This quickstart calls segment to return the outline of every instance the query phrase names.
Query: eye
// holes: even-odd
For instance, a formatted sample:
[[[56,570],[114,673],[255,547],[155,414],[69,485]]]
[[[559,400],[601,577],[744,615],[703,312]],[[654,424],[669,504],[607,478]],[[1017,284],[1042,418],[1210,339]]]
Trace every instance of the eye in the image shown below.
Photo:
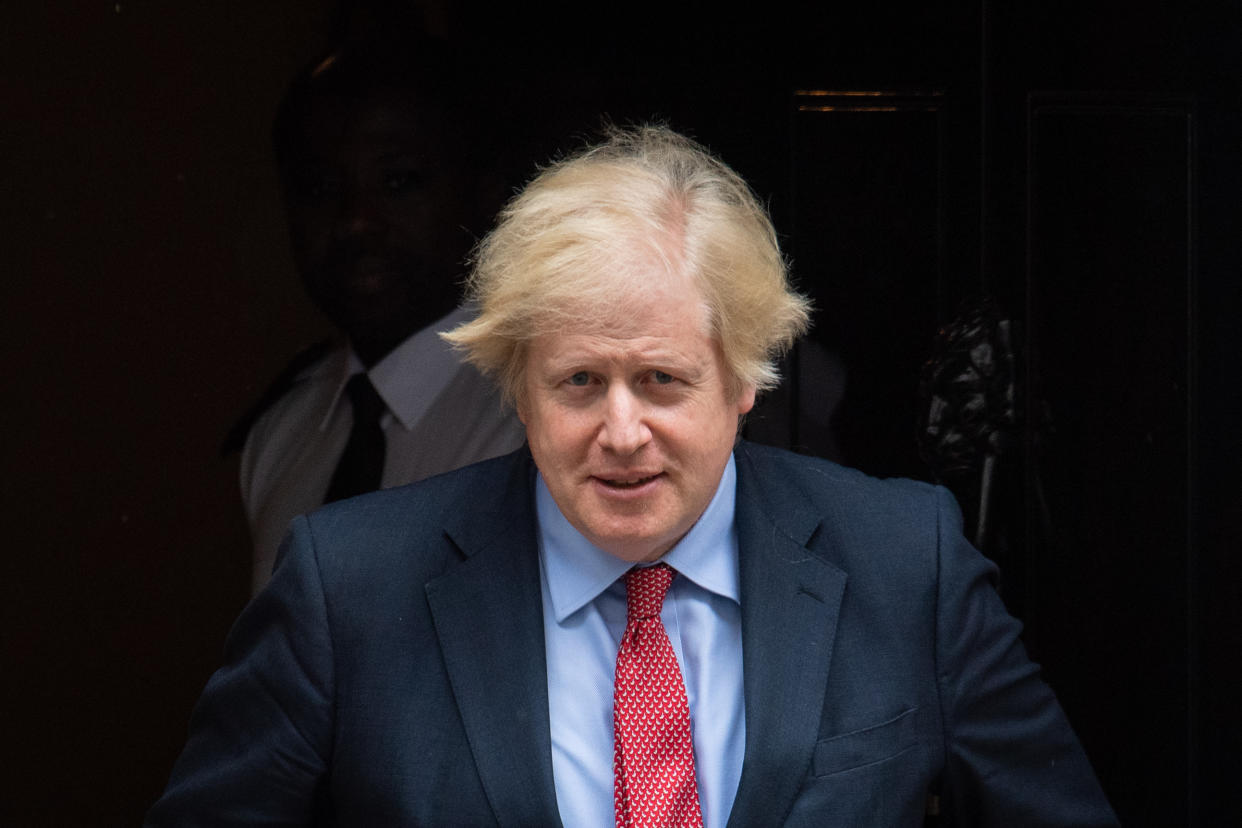
[[[292,195],[296,198],[303,201],[315,201],[337,196],[341,191],[341,182],[339,177],[330,172],[321,169],[305,168],[296,171],[291,177],[291,185]]]
[[[675,378],[671,375],[662,371],[657,370],[652,372],[651,377],[656,384],[665,385],[674,382]]]
[[[590,381],[590,377],[588,373],[584,371],[579,371],[570,376],[566,381],[569,385],[581,387],[588,385]]]

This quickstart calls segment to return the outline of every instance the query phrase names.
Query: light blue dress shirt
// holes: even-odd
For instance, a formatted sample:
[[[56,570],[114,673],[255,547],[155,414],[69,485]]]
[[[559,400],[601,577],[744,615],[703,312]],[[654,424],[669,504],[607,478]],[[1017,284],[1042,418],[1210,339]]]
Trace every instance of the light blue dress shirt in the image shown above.
[[[540,476],[536,490],[554,784],[561,820],[567,828],[613,826],[613,691],[616,655],[626,623],[625,587],[620,579],[632,565],[593,546],[564,518]],[[734,522],[736,468],[731,455],[714,497],[691,531],[661,559],[678,571],[660,614],[685,681],[692,727],[696,775],[705,828],[722,828],[728,820],[741,772],[745,741],[741,622],[737,538]]]

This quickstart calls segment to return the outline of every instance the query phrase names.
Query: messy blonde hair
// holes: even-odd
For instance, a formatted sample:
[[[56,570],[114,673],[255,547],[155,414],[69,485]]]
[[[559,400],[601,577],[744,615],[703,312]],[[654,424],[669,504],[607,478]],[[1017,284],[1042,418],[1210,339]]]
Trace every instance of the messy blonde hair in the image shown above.
[[[769,217],[746,183],[735,172],[691,140],[660,125],[609,130],[604,141],[546,167],[504,208],[494,229],[478,244],[466,289],[479,310],[477,318],[443,335],[485,373],[495,378],[510,401],[521,398],[527,344],[539,335],[583,327],[594,330],[615,316],[619,301],[638,286],[669,284],[689,278],[701,296],[708,333],[719,343],[734,391],[770,389],[779,381],[775,361],[808,326],[809,302],[789,286],[786,265]]]

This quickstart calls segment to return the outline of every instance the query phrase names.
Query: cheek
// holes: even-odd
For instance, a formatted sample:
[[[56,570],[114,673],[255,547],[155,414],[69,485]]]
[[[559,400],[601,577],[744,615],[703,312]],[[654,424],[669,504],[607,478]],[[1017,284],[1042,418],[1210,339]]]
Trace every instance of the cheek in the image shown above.
[[[533,426],[528,426],[527,433],[534,452],[536,448],[543,457],[543,462],[553,468],[570,469],[588,463],[596,446],[596,418],[582,412],[554,408],[540,412]]]
[[[385,214],[390,227],[390,235],[408,244],[415,244],[419,246],[445,246],[456,241],[460,233],[451,221],[429,209],[422,200],[412,198],[389,203],[386,207]]]
[[[331,236],[331,223],[328,219],[319,220],[313,211],[301,210],[289,220],[290,238],[294,256],[303,264],[314,263],[322,257]]]
[[[569,435],[569,429],[562,416],[547,401],[534,404],[527,403],[518,405],[518,416],[525,426],[528,442],[533,453],[541,464],[556,464],[565,450]]]

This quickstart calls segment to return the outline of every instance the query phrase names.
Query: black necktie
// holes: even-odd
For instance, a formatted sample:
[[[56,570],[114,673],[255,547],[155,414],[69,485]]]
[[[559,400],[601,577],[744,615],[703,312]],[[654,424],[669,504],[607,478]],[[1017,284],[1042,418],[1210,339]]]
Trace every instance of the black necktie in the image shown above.
[[[353,423],[347,444],[334,472],[325,497],[325,503],[376,490],[380,487],[385,457],[385,437],[379,421],[387,408],[364,371],[351,377],[345,389],[353,408]]]

